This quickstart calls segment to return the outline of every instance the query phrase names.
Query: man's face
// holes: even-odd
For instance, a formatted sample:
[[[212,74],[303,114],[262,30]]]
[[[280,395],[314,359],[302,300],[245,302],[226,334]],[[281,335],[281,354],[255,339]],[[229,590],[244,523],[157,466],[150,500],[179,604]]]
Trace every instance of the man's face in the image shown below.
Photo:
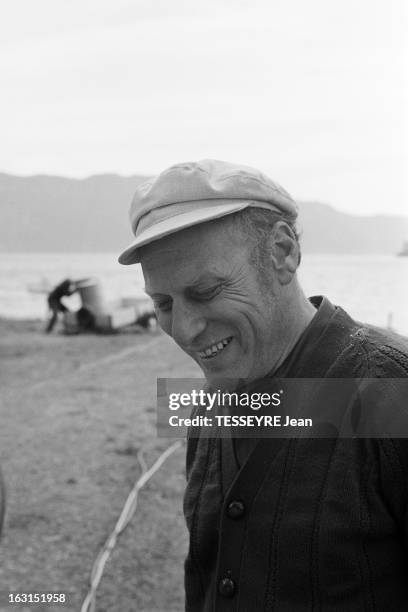
[[[249,261],[249,243],[234,226],[224,220],[197,225],[152,243],[141,249],[141,260],[147,292],[153,299],[159,324],[165,332],[171,336],[180,347],[198,363],[209,383],[220,378],[255,380],[267,374],[280,359],[285,350],[285,308],[280,295],[279,283],[270,280],[269,286],[260,281],[258,272]]]

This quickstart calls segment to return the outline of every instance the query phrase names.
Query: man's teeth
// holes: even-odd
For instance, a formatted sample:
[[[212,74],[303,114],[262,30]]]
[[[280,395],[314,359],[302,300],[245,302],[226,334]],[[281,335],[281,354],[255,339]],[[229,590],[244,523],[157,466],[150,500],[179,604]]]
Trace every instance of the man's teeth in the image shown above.
[[[230,342],[232,338],[231,337],[221,341],[216,344],[214,344],[208,348],[203,351],[198,352],[199,357],[204,358],[209,358],[214,356],[224,349],[229,343]]]

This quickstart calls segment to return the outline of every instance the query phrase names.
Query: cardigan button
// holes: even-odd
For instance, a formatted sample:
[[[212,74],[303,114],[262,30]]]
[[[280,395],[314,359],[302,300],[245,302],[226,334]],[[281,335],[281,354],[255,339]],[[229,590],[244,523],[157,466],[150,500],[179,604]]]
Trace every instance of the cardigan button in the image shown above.
[[[234,519],[238,519],[242,517],[245,511],[245,507],[242,501],[235,500],[231,502],[230,503],[227,508],[227,513],[230,518]]]
[[[218,589],[220,594],[221,595],[228,598],[233,596],[235,592],[236,587],[235,583],[232,579],[228,577],[225,577],[220,580]]]

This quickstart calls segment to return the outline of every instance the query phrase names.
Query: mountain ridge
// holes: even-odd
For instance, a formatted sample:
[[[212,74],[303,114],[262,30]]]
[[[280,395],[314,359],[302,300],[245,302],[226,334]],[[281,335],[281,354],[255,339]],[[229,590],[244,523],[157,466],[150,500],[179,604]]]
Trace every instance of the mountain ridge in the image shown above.
[[[0,251],[16,252],[116,252],[132,240],[127,213],[136,186],[149,177],[141,175],[123,176],[113,173],[97,174],[82,178],[74,178],[43,174],[28,176],[20,176],[0,172]],[[369,216],[355,215],[339,211],[330,204],[305,200],[299,203],[299,221],[302,249],[305,253],[324,253],[389,254],[397,252],[408,233],[408,216],[378,214]]]

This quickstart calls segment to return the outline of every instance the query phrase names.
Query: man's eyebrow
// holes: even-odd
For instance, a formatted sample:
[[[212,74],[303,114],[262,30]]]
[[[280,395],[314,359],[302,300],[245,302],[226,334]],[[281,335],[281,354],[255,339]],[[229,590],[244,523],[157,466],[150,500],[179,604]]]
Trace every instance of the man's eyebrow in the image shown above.
[[[225,278],[218,274],[213,274],[205,273],[191,281],[186,288],[186,290],[194,289],[198,287],[202,284],[207,282],[214,283],[224,282]],[[143,291],[152,298],[155,297],[164,297],[166,294],[159,292],[150,292],[148,287],[144,286]]]
[[[192,288],[198,286],[203,283],[210,282],[221,282],[225,280],[223,276],[214,273],[214,274],[205,273],[193,280],[189,286]]]

